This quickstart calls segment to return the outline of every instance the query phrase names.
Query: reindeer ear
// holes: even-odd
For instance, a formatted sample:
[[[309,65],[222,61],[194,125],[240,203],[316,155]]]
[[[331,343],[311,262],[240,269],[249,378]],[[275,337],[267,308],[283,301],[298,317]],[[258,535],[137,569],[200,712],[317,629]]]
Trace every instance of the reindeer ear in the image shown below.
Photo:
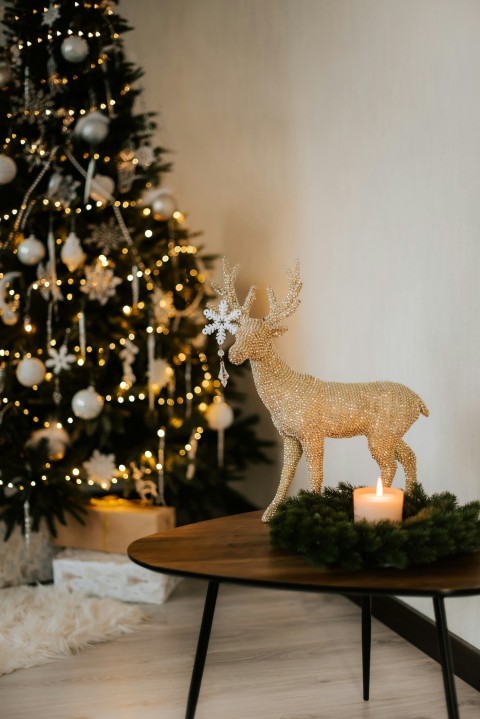
[[[270,333],[272,337],[277,337],[282,335],[286,333],[288,329],[289,328],[283,327],[276,327],[271,330],[271,333]]]

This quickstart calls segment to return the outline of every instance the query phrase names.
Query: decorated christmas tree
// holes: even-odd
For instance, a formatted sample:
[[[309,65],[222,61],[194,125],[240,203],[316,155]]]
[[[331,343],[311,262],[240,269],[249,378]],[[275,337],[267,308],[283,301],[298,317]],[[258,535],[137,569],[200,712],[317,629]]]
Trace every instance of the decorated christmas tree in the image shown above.
[[[179,523],[247,509],[250,505],[229,483],[242,477],[248,462],[264,461],[263,443],[255,437],[255,417],[244,418],[223,399],[215,340],[201,331],[206,322],[202,312],[209,298],[205,274],[213,261],[196,242],[174,197],[162,182],[168,167],[163,149],[151,146],[155,117],[141,106],[140,69],[127,60],[122,37],[129,28],[111,0],[56,2],[17,0],[7,3],[3,19],[6,43],[0,59],[0,515],[10,532],[16,523],[36,530],[43,517],[51,530],[70,513],[78,516],[89,495],[111,492],[174,505]],[[239,400],[230,384],[228,399]]]

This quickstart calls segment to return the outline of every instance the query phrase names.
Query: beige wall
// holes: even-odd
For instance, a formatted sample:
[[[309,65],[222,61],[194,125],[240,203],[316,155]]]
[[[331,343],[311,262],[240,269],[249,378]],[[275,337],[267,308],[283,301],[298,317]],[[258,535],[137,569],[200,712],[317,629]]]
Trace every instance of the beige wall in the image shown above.
[[[205,229],[209,250],[221,252],[242,265],[242,286],[272,284],[282,293],[286,286],[282,270],[296,255],[300,258],[304,284],[302,308],[289,322],[290,332],[277,343],[292,366],[331,380],[391,379],[404,382],[423,396],[432,416],[419,419],[406,437],[418,456],[419,477],[428,492],[450,489],[463,501],[479,498],[480,441],[479,301],[480,223],[480,4],[475,0],[134,0],[124,0],[121,8],[136,28],[129,41],[132,57],[147,70],[143,81],[146,107],[160,111],[159,142],[174,149],[175,172],[167,181],[177,192],[193,229]],[[327,482],[373,483],[378,472],[363,439],[327,441],[325,466]],[[479,599],[450,601],[447,611],[452,629],[480,647]],[[266,503],[273,492],[276,470],[249,488],[250,495]],[[302,465],[295,488],[306,485],[306,470]],[[266,309],[263,297],[256,312]],[[399,470],[397,486],[404,480]]]

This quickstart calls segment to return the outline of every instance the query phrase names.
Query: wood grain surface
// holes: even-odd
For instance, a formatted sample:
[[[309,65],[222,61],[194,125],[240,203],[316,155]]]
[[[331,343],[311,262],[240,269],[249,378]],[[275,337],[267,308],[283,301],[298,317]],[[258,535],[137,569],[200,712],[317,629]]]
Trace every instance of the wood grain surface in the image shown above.
[[[343,597],[242,586],[230,584],[220,588],[196,719],[447,719],[440,666],[375,619],[372,628],[372,677],[370,702],[362,700],[360,610]],[[150,619],[136,631],[109,642],[93,646],[75,655],[41,666],[15,672],[0,678],[0,719],[183,719],[207,583],[189,578],[181,583],[165,605],[144,607]],[[477,719],[480,715],[480,694],[462,681],[456,680],[461,719]]]
[[[351,571],[314,568],[307,564],[303,557],[284,550],[275,550],[270,546],[268,526],[260,521],[261,511],[256,511],[188,525],[137,540],[128,547],[128,554],[134,562],[156,571],[245,584],[312,591],[352,594],[393,594],[403,596],[456,596],[480,594],[480,553],[464,555],[447,560],[404,570],[384,568],[371,570]]]

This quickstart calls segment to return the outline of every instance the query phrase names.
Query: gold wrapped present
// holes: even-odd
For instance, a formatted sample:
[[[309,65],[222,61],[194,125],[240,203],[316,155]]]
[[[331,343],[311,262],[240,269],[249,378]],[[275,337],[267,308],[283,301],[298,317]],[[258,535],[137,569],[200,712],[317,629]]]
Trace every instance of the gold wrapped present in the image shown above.
[[[171,507],[157,506],[144,504],[139,500],[127,500],[116,497],[106,497],[99,499],[92,499],[87,507],[87,513],[84,517],[85,524],[80,523],[72,517],[68,517],[66,526],[56,523],[57,537],[54,541],[55,545],[65,547],[108,552],[113,553],[125,553],[128,546],[132,541],[141,537],[173,528],[175,524],[175,509]]]

